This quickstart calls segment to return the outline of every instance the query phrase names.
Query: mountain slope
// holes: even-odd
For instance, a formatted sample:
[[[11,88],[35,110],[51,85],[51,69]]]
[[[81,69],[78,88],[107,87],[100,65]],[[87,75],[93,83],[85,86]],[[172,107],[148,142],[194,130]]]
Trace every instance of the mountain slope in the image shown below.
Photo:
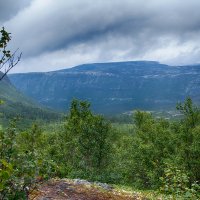
[[[77,98],[87,100],[91,102],[94,110],[97,112],[107,114],[115,114],[137,109],[151,110],[170,109],[174,109],[176,105],[177,101],[183,101],[187,96],[191,96],[196,102],[200,102],[200,97],[199,93],[200,87],[200,66],[188,66],[174,67],[151,61],[137,61],[135,62],[101,63],[97,64],[87,64],[68,69],[58,71],[42,73],[12,74],[10,78],[13,84],[19,89],[27,95],[35,99],[42,104],[61,110],[66,110],[68,107],[72,98]]]
[[[59,114],[53,111],[47,109],[39,105],[31,99],[27,97],[18,91],[11,83],[7,76],[6,75],[2,81],[0,81],[0,98],[3,102],[3,103],[0,107],[1,118],[5,118],[7,119],[13,117],[19,116],[28,119],[38,119],[36,118],[45,119],[55,119],[59,117]]]

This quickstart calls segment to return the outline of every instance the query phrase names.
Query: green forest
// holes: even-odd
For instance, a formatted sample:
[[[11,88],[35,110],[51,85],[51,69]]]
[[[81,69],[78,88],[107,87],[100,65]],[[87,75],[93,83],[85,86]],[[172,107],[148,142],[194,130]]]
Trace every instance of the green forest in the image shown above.
[[[32,188],[37,184],[39,180],[47,180],[53,177],[66,178],[77,178],[103,182],[111,184],[122,185],[142,190],[153,190],[176,199],[199,199],[200,161],[200,109],[194,105],[189,97],[183,104],[177,104],[177,109],[184,115],[181,119],[174,121],[167,120],[160,118],[155,118],[149,113],[140,111],[136,111],[132,117],[132,124],[127,124],[119,123],[114,125],[103,117],[92,113],[89,103],[85,101],[73,100],[71,104],[70,111],[66,117],[58,123],[45,124],[41,125],[33,123],[28,129],[18,128],[18,119],[12,119],[9,126],[0,130],[0,199],[25,199]]]

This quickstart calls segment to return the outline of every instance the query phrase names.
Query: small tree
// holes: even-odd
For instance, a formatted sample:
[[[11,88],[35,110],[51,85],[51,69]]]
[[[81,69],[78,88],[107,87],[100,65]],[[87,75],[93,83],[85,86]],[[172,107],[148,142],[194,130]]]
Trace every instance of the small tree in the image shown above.
[[[71,161],[72,167],[80,170],[82,175],[90,176],[95,175],[100,175],[103,168],[104,170],[107,165],[110,145],[109,140],[110,126],[108,122],[106,122],[104,118],[100,116],[93,114],[90,110],[90,105],[88,102],[84,101],[73,100],[72,102],[70,111],[65,129],[65,147],[66,151],[65,151],[67,159]]]
[[[179,151],[179,155],[181,159],[183,164],[189,175],[189,180],[190,186],[196,181],[200,181],[199,171],[200,169],[199,165],[200,155],[199,157],[200,148],[199,144],[200,144],[199,140],[200,136],[200,109],[196,106],[192,102],[191,98],[187,98],[185,102],[183,104],[179,103],[176,108],[183,114],[183,120],[182,118],[180,127],[182,127],[179,138],[180,142]]]
[[[6,31],[3,26],[2,30],[0,30],[0,69],[3,73],[4,74],[0,76],[0,80],[2,80],[6,75],[13,67],[17,65],[21,58],[22,54],[23,53],[21,53],[17,55],[18,51],[18,49],[13,53],[9,50],[7,48],[9,41],[10,43],[11,38],[11,34]]]
[[[21,199],[22,195],[24,198],[24,190],[25,188],[20,189],[20,182],[15,180],[19,178],[16,174],[19,170],[15,167],[16,147],[16,120],[13,120],[10,127],[6,130],[0,130],[0,199]],[[9,50],[7,48],[9,42],[10,42],[11,38],[11,34],[6,31],[3,27],[0,31],[0,71],[2,71],[2,73],[0,73],[0,82],[12,68],[17,65],[21,58],[22,53],[18,54],[17,56],[18,49],[13,53]],[[0,99],[0,104],[4,103]]]
[[[184,123],[187,127],[188,128],[193,128],[199,123],[200,117],[200,112],[199,108],[194,105],[191,98],[189,97],[185,100],[184,104],[178,103],[176,107],[180,112],[181,113],[184,115]]]

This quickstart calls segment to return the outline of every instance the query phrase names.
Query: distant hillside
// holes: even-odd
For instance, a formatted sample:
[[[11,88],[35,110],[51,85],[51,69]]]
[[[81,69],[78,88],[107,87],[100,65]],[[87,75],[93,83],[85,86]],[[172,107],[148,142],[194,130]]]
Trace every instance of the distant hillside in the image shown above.
[[[1,106],[0,104],[0,109],[1,119],[7,119],[18,116],[24,118],[32,120],[37,119],[44,119],[48,120],[52,119],[56,119],[60,117],[60,114],[45,108],[44,107],[39,105],[31,99],[27,97],[17,90],[11,83],[7,76],[5,76],[3,80],[0,81],[0,99],[4,102]],[[0,77],[2,73],[0,71]]]
[[[139,61],[135,62],[102,63],[96,64],[87,64],[68,69],[53,72],[39,73],[13,74],[9,76],[13,84],[19,89],[27,95],[33,98],[42,104],[59,110],[66,111],[73,97],[90,101],[94,110],[99,113],[110,114],[116,114],[121,113],[135,109],[154,110],[163,110],[174,109],[178,101],[183,101],[187,96],[191,96],[196,102],[200,102],[200,65],[175,67],[161,64],[157,62],[149,61]]]

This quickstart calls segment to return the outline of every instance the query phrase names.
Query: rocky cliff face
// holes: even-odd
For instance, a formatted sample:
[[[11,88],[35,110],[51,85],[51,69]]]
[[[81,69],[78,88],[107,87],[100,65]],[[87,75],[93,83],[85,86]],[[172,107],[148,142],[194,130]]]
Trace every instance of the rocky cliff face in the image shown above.
[[[196,102],[200,102],[200,65],[190,66],[183,66],[177,67],[160,64],[157,62],[139,61],[137,62],[101,63],[97,64],[90,64],[82,65],[69,69],[51,72],[43,73],[14,74],[10,75],[11,82],[19,89],[27,95],[34,98],[40,103],[56,109],[66,111],[72,99],[75,98],[91,101],[94,111],[105,114],[114,114],[121,113],[135,109],[153,110],[168,109],[175,108],[177,101],[183,101],[187,96],[191,96]]]

